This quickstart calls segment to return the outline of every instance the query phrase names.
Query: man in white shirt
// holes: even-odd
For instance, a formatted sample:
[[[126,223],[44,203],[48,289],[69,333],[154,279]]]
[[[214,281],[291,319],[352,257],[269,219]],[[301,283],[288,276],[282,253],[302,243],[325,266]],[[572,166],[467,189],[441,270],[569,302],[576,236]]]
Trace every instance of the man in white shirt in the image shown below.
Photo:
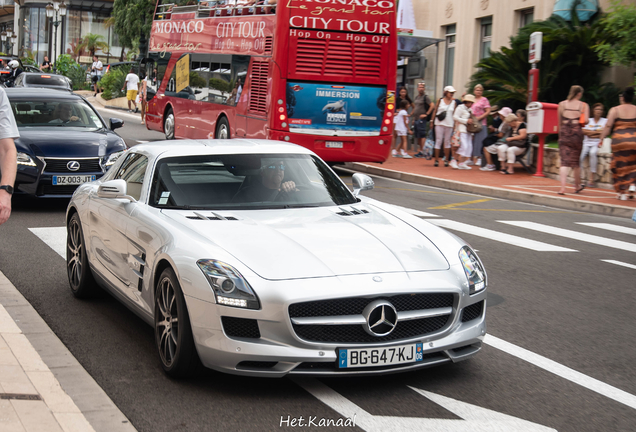
[[[127,74],[125,84],[122,90],[123,92],[126,87],[126,95],[128,104],[129,112],[132,112],[131,101],[133,105],[134,103],[135,108],[134,112],[137,113],[138,109],[136,101],[136,97],[138,92],[139,84],[139,79],[138,75],[134,73],[134,68],[131,68],[128,75]]]
[[[94,96],[96,96],[99,91],[97,84],[101,78],[103,67],[102,63],[99,59],[97,55],[93,55],[93,63],[91,67],[91,78],[94,88]]]
[[[17,170],[17,152],[14,140],[20,137],[13,113],[7,96],[4,89],[0,88],[0,225],[7,221],[11,212],[11,199],[13,192],[13,186],[15,181]]]

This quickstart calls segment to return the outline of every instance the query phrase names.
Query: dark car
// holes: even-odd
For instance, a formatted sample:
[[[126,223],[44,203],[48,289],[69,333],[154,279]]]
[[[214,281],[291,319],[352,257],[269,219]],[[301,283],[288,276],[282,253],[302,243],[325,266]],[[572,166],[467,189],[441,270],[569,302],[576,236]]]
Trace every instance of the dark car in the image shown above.
[[[20,133],[20,138],[15,141],[18,153],[18,170],[15,184],[16,194],[26,194],[41,197],[70,197],[80,184],[100,178],[127,148],[125,141],[112,130],[123,126],[123,120],[111,118],[108,127],[100,115],[85,99],[78,95],[57,90],[41,88],[11,88],[6,90]]]
[[[72,90],[72,85],[69,79],[63,75],[49,74],[40,72],[38,73],[22,72],[15,80],[14,87],[43,87],[67,90]]]

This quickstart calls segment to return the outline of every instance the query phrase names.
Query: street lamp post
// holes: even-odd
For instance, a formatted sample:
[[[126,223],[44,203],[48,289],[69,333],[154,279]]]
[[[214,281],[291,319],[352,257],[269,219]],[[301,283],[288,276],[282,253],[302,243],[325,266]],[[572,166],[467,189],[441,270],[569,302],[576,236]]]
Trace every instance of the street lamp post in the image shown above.
[[[53,0],[53,2],[48,4],[45,9],[46,9],[46,16],[51,19],[51,22],[55,29],[54,34],[53,66],[54,72],[56,72],[57,50],[56,46],[57,42],[57,29],[61,22],[61,18],[66,15],[67,8],[64,2],[60,3],[60,0]]]

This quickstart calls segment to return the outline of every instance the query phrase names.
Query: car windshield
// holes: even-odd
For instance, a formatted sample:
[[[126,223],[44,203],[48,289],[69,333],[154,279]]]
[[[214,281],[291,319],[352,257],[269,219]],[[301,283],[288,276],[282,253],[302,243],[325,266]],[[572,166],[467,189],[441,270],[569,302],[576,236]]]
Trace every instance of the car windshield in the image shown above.
[[[358,201],[349,190],[331,170],[317,157],[310,155],[282,154],[253,154],[249,155],[225,155],[176,157],[161,159],[156,166],[150,197],[150,205],[161,208],[202,209],[264,209],[310,207],[352,204]]]
[[[81,100],[56,100],[48,99],[46,100],[12,100],[11,105],[17,124],[20,129],[37,127],[58,128],[65,128],[83,130],[96,130],[104,128],[102,121],[91,107]]]
[[[32,86],[53,86],[60,87],[69,88],[68,81],[64,77],[58,76],[48,75],[43,74],[39,75],[27,75],[25,78],[25,84]]]

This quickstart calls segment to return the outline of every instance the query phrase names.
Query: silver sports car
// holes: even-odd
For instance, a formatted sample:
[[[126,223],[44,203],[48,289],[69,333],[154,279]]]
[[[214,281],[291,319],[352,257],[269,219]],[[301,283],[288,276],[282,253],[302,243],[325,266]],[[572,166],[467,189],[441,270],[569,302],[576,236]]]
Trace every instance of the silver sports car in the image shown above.
[[[307,149],[283,142],[248,140],[210,140],[149,143],[130,148],[100,180],[79,186],[67,210],[67,270],[72,293],[77,297],[89,297],[99,284],[154,327],[157,350],[166,374],[177,377],[193,374],[200,364],[219,371],[246,375],[279,377],[288,374],[341,375],[396,372],[466,359],[479,352],[485,331],[487,273],[473,249],[459,238],[392,205],[359,196],[359,192],[373,188],[373,180],[364,174],[353,174],[353,193],[319,157]]]

